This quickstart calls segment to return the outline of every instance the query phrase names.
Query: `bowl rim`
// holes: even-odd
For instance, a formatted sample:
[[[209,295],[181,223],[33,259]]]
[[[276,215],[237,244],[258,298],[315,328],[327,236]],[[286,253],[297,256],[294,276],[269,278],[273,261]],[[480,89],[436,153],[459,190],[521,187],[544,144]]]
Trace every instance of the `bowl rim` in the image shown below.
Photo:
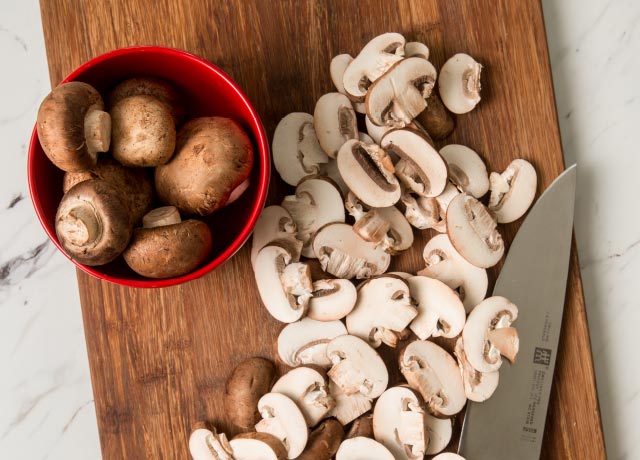
[[[212,271],[230,259],[247,241],[253,230],[266,201],[271,173],[271,160],[268,140],[265,129],[256,110],[245,93],[231,77],[214,64],[196,55],[183,50],[161,46],[146,45],[121,48],[104,53],[85,62],[64,78],[60,84],[76,80],[82,74],[97,64],[117,56],[134,53],[145,53],[152,52],[177,56],[184,58],[215,73],[221,79],[238,95],[248,110],[251,122],[257,129],[257,137],[253,132],[258,149],[257,155],[263,167],[259,170],[257,197],[252,203],[250,214],[242,230],[224,250],[221,254],[206,264],[187,274],[171,278],[159,279],[148,278],[137,280],[122,279],[105,274],[97,268],[79,263],[69,256],[60,243],[54,230],[47,226],[40,200],[35,191],[35,166],[32,153],[39,144],[37,132],[37,121],[34,125],[28,149],[27,168],[28,185],[31,201],[39,221],[49,238],[64,256],[85,272],[96,278],[119,285],[138,288],[158,288],[174,286],[199,278]]]

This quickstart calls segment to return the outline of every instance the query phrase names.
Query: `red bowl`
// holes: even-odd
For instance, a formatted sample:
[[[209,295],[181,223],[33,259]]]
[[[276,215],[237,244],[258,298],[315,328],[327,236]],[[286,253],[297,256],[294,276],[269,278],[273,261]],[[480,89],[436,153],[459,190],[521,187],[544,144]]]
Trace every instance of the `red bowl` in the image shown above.
[[[270,174],[270,156],[267,136],[257,113],[246,95],[230,77],[213,64],[184,51],[156,46],[142,46],[119,49],[99,56],[82,65],[62,81],[82,81],[93,85],[104,95],[122,80],[136,76],[150,76],[162,78],[174,84],[183,95],[187,119],[200,116],[223,116],[231,118],[243,125],[254,143],[255,159],[248,190],[234,203],[214,213],[205,219],[212,231],[214,247],[206,263],[196,270],[185,275],[161,280],[145,278],[132,271],[121,257],[106,265],[94,267],[81,264],[71,259],[79,268],[93,276],[118,284],[134,287],[167,287],[198,278],[211,271],[233,256],[247,240],[253,229],[266,199]],[[36,127],[34,127],[29,147],[28,162],[28,175],[30,194],[36,213],[48,236],[61,251],[68,257],[57,238],[55,230],[55,214],[62,195],[63,172],[55,167],[46,156],[38,140]]]

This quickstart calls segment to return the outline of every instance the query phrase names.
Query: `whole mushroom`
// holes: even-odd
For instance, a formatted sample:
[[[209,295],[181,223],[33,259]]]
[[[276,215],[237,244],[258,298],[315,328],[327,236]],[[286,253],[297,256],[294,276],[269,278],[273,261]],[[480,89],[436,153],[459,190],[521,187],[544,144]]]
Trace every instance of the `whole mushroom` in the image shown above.
[[[153,77],[135,77],[123,81],[119,84],[109,93],[108,102],[110,107],[114,106],[123,99],[133,96],[140,95],[145,95],[154,97],[166,105],[170,112],[176,125],[181,122],[184,115],[184,107],[183,107],[180,94],[174,86],[168,82],[162,79]]]

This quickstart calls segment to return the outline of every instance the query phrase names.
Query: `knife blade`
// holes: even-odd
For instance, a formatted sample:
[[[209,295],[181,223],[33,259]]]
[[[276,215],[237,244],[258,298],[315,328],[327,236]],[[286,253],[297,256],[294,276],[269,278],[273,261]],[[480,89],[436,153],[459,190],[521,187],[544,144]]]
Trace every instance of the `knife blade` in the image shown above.
[[[492,294],[509,298],[518,308],[518,317],[515,323],[520,339],[520,350],[514,365],[505,361],[500,370],[500,384],[491,398],[481,403],[468,402],[459,448],[460,455],[470,460],[539,460],[565,301],[573,224],[576,178],[577,168],[573,165],[560,175],[540,197],[530,211],[515,237]]]

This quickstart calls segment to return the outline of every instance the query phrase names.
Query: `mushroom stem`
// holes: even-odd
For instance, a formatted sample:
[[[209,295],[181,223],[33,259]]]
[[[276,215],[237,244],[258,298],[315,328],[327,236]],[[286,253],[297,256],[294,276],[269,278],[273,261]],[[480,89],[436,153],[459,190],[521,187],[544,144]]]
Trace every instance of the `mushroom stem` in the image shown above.
[[[488,333],[488,339],[494,347],[500,351],[501,355],[505,356],[510,362],[514,363],[519,350],[519,337],[516,329],[512,327],[504,327],[490,330]]]
[[[356,221],[353,226],[353,230],[362,238],[366,241],[377,243],[381,241],[386,235],[390,228],[391,223],[384,219],[376,209],[372,209],[364,214],[361,218]]]
[[[106,152],[109,150],[111,138],[111,118],[109,113],[95,108],[90,108],[85,116],[84,123],[84,133],[87,146],[90,155],[95,158],[97,157],[97,152]]]
[[[178,209],[173,206],[165,206],[163,207],[157,208],[149,212],[143,216],[143,228],[151,228],[181,223],[181,218]]]
[[[65,235],[68,242],[76,246],[84,246],[89,245],[100,238],[102,231],[101,223],[93,207],[88,203],[73,208],[67,213],[59,218],[58,225],[58,232]]]
[[[286,265],[281,275],[281,280],[284,290],[289,294],[297,297],[297,301],[298,305],[306,304],[312,295],[313,289],[310,268],[306,263],[297,262]]]

